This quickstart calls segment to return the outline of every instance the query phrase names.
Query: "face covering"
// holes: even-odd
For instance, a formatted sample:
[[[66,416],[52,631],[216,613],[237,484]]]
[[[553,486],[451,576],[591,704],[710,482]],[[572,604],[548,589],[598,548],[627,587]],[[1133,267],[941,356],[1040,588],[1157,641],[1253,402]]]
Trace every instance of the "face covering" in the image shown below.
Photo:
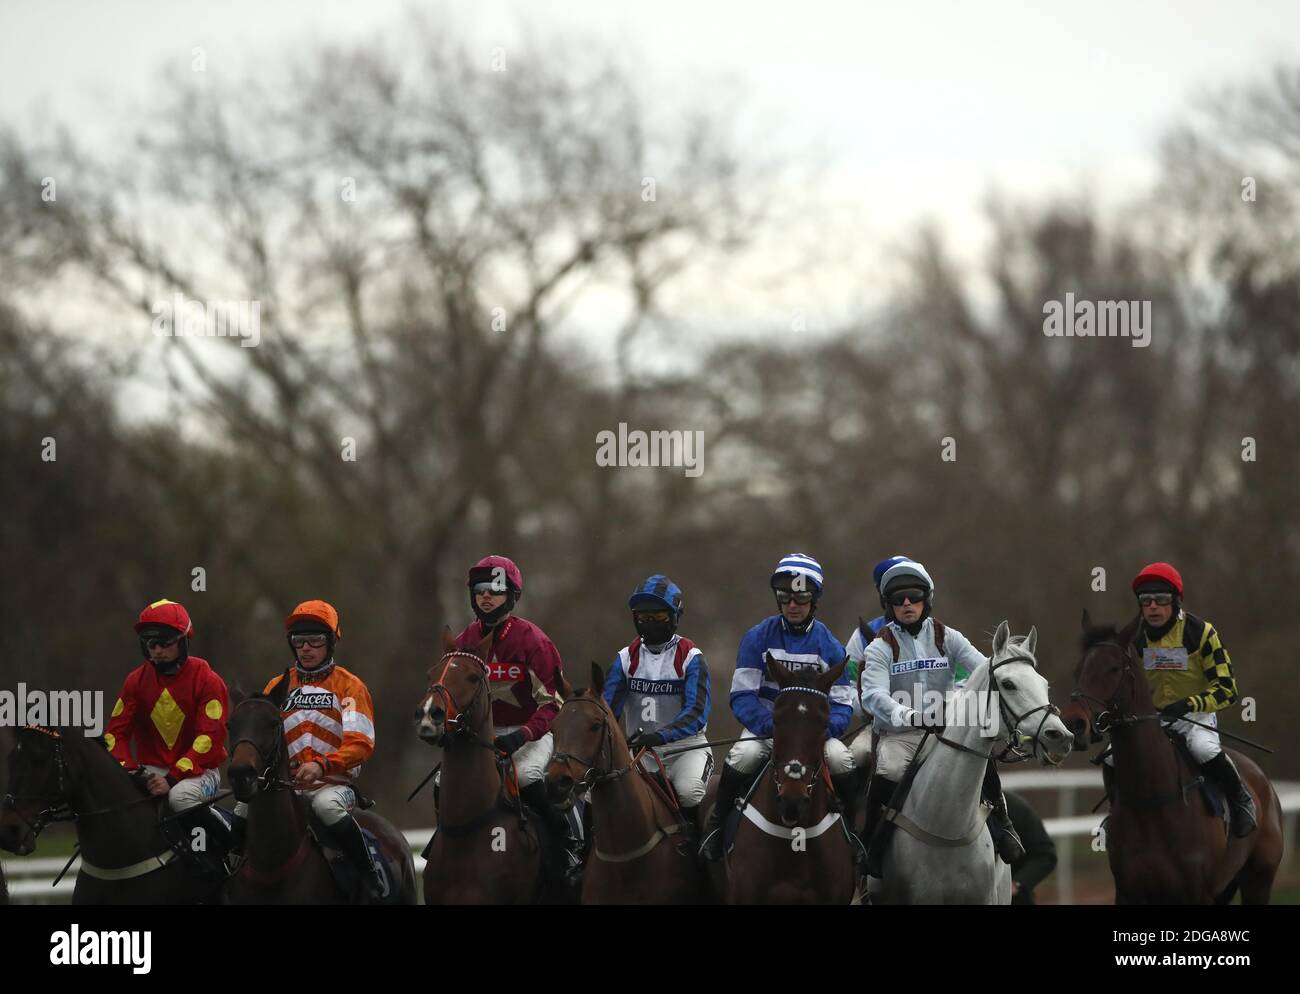
[[[638,634],[641,638],[643,643],[648,646],[657,646],[662,645],[671,640],[676,630],[676,624],[672,621],[661,622],[648,620],[638,620],[634,622]]]

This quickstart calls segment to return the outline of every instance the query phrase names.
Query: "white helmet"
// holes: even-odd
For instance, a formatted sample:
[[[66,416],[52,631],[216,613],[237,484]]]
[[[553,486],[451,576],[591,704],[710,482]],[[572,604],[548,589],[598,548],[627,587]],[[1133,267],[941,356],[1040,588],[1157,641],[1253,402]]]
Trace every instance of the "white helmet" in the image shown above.
[[[891,586],[899,585],[898,581],[902,579],[909,579],[917,581],[931,594],[934,590],[934,583],[928,572],[923,565],[915,561],[907,560],[893,565],[882,574],[879,589],[883,595]]]

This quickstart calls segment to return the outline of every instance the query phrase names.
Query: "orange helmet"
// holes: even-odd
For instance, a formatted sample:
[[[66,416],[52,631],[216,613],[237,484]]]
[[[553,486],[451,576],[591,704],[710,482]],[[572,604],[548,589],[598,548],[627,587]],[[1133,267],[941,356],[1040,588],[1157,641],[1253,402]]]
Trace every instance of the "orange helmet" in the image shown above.
[[[301,603],[287,616],[285,624],[288,631],[295,623],[303,621],[314,621],[325,625],[330,631],[335,639],[341,639],[341,633],[338,614],[333,606],[322,600],[311,600]]]
[[[181,604],[164,598],[149,604],[140,614],[134,629],[137,634],[146,628],[161,625],[175,629],[187,638],[194,636],[194,629],[189,614]]]

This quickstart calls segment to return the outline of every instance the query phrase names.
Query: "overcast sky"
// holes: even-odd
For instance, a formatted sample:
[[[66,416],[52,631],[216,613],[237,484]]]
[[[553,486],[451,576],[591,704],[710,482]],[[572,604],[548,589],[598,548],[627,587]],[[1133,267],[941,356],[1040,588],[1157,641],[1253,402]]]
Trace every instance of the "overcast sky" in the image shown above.
[[[1088,188],[1105,204],[1138,194],[1152,175],[1157,138],[1199,89],[1258,75],[1277,62],[1294,60],[1300,32],[1300,5],[1284,2],[1058,2],[766,3],[687,0],[623,3],[606,0],[466,0],[439,4],[474,42],[509,46],[525,27],[541,38],[581,33],[599,43],[622,48],[664,84],[718,80],[745,95],[754,119],[769,127],[773,148],[797,156],[803,151],[832,166],[820,194],[829,206],[822,246],[834,260],[810,273],[800,295],[833,316],[860,301],[862,280],[918,218],[937,220],[962,252],[972,253],[980,241],[979,200],[992,187],[1027,197]],[[131,125],[130,111],[147,105],[162,64],[189,61],[192,47],[204,46],[210,63],[252,65],[321,40],[358,38],[399,23],[407,4],[377,0],[194,0],[89,2],[1,0],[0,5],[0,118],[18,124],[53,113],[94,144]]]

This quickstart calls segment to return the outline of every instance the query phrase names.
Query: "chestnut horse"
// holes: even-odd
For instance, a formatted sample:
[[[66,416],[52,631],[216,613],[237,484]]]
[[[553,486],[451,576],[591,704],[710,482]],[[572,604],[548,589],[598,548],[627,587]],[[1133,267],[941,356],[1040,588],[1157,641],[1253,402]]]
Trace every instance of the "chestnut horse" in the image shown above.
[[[490,689],[486,662],[491,652],[491,632],[472,650],[458,649],[448,630],[444,632],[444,656],[428,671],[429,686],[417,712],[418,734],[423,741],[443,747],[437,827],[427,851],[423,879],[425,904],[526,904],[538,899],[542,882],[542,851],[537,829],[520,808],[507,802],[505,785],[493,741]]]
[[[33,726],[16,728],[17,740],[9,759],[9,793],[0,805],[0,847],[23,856],[34,852],[40,831],[50,822],[74,820],[82,859],[72,896],[74,905],[196,904],[216,896],[216,884],[190,873],[172,841],[163,832],[177,820],[167,809],[167,798],[145,795],[135,777],[127,772],[99,739],[86,738],[81,728],[54,729]]]
[[[1076,687],[1061,716],[1074,735],[1074,749],[1085,750],[1108,734],[1114,762],[1114,789],[1106,832],[1106,849],[1115,884],[1117,904],[1228,904],[1239,888],[1244,904],[1267,904],[1283,847],[1280,805],[1271,783],[1253,761],[1234,752],[1229,752],[1256,804],[1258,829],[1243,839],[1231,838],[1222,819],[1208,812],[1199,794],[1200,771],[1174,746],[1161,724],[1139,656],[1131,642],[1137,630],[1137,618],[1121,631],[1112,626],[1094,626],[1086,610],[1083,614],[1082,657],[1075,671]]]
[[[231,750],[228,777],[237,799],[248,805],[242,865],[224,884],[223,899],[228,904],[326,905],[360,903],[360,893],[345,893],[330,867],[325,852],[309,833],[309,812],[290,774],[282,711],[289,685],[287,672],[269,694],[254,694],[234,706],[228,725]],[[387,820],[369,811],[356,811],[355,819],[376,837],[393,891],[380,903],[415,905],[416,887],[412,854],[402,834]]]
[[[820,673],[789,670],[768,653],[765,664],[780,688],[773,708],[773,755],[746,799],[732,849],[725,861],[725,878],[718,887],[730,904],[851,904],[859,881],[852,852],[825,768],[824,751],[830,716],[829,691],[843,671],[846,661]]]
[[[623,729],[598,688],[604,687],[604,674],[598,665],[592,662],[592,686],[567,697],[551,727],[556,747],[546,773],[547,794],[556,806],[568,810],[578,796],[591,790],[593,847],[583,875],[582,904],[664,905],[698,903],[705,882],[693,848],[683,836],[685,827],[675,801],[646,772],[639,761],[644,752],[631,756]]]

